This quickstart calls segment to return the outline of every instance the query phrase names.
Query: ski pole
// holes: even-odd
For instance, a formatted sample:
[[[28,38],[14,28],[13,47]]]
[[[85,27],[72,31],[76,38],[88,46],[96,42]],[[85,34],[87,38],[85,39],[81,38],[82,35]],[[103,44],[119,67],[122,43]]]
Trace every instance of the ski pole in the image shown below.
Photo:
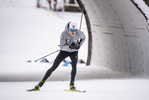
[[[35,62],[39,61],[39,60],[44,58],[57,52],[61,50],[57,50],[47,55],[40,58],[36,60],[35,61]]]
[[[84,5],[82,7],[82,11],[80,23],[80,29],[78,30],[81,30],[82,19],[83,15]]]

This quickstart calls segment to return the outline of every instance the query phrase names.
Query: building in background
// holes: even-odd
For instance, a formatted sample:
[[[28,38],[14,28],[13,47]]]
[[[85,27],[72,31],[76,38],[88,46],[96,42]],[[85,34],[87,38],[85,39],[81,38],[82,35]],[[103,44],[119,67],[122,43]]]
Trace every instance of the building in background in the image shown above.
[[[76,12],[80,12],[81,11],[79,6],[76,0],[50,0],[50,6],[49,4],[49,0],[37,0],[37,8],[41,8],[39,7],[43,8],[47,8],[54,11],[63,11]]]

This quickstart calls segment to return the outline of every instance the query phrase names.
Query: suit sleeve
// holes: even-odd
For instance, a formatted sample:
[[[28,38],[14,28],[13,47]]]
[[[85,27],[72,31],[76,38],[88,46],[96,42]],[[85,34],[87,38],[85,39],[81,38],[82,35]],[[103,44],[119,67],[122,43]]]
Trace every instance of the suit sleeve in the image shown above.
[[[61,35],[60,40],[60,49],[63,49],[69,47],[69,44],[66,43],[66,38],[64,34],[64,31]]]

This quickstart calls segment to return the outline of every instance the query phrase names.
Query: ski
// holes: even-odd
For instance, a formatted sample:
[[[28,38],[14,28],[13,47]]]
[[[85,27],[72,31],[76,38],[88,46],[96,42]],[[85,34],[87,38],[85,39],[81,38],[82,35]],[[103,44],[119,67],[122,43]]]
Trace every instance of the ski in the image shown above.
[[[85,89],[84,91],[78,90],[64,90],[64,91],[77,92],[85,93],[86,91]],[[34,89],[27,89],[27,92],[38,91],[40,91],[40,89],[32,88]]]
[[[40,91],[40,89],[32,88],[34,89],[27,89],[28,92],[36,91]]]
[[[83,91],[79,90],[63,90],[66,91],[75,92],[79,92],[84,93],[87,91],[85,90]]]

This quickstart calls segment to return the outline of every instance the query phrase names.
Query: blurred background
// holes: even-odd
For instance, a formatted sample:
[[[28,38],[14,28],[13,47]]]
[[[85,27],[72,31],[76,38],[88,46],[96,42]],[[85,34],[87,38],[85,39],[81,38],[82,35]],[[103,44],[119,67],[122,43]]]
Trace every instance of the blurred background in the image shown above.
[[[42,57],[55,51],[59,50],[60,38],[61,33],[65,30],[65,26],[68,22],[73,21],[77,23],[79,28],[80,26],[81,14],[81,9],[80,9],[78,4],[77,4],[76,0],[0,0],[0,56],[0,81],[15,81],[40,80],[40,79],[48,68],[50,68],[54,60],[58,53],[58,52],[53,54],[49,56],[44,59],[42,59],[35,63],[35,59],[36,60]],[[84,62],[84,66],[87,58],[88,38],[88,37],[85,20],[83,15],[82,25],[81,30],[85,33],[86,37],[86,40],[84,44],[81,48],[79,54],[79,60]],[[34,76],[37,70],[39,70],[39,76],[40,77],[36,78],[31,77]],[[66,61],[70,61],[69,57],[68,59],[67,57]],[[63,65],[65,62],[60,63]],[[41,68],[38,69],[39,65]],[[70,68],[70,63],[69,66]],[[13,76],[14,78],[11,77]]]

